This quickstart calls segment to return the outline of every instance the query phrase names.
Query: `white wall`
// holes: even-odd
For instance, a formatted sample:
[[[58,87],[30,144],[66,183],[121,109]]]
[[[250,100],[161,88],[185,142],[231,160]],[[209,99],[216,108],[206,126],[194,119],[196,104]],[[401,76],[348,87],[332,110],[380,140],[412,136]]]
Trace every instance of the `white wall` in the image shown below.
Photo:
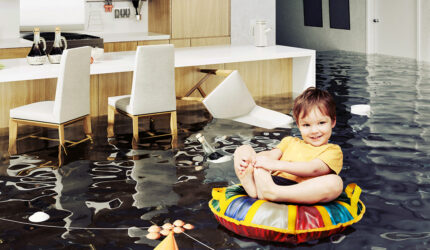
[[[148,32],[148,27],[147,21],[148,15],[147,7],[148,5],[147,1],[143,1],[141,12],[142,17],[140,21],[136,20],[134,8],[131,1],[127,1],[113,2],[114,8],[112,12],[104,12],[104,1],[68,0],[21,0],[21,12],[26,14],[21,16],[21,30],[31,31],[35,25],[41,27],[41,31],[54,31],[56,26],[61,26],[63,31],[90,31],[112,33],[141,32]],[[127,18],[121,18],[115,19],[114,14],[115,8],[130,8],[130,16]],[[5,2],[10,0],[0,0],[0,1]],[[28,26],[24,30],[22,26]],[[55,15],[50,13],[56,13]]]
[[[267,21],[267,25],[273,30],[267,33],[268,37],[268,45],[274,45],[276,42],[276,0],[231,0],[231,45],[248,44],[253,44],[253,40],[250,34],[250,30],[255,20],[259,20],[263,19]]]
[[[303,0],[278,0],[276,8],[277,22],[277,44],[314,49],[319,51],[330,50],[343,50],[361,52],[366,52],[366,1],[362,0],[350,0],[350,30],[334,29],[330,29],[329,10],[329,0],[322,0],[323,20],[323,27],[316,27],[304,26]]]
[[[420,3],[420,15],[421,19],[420,24],[420,39],[419,44],[420,58],[423,62],[424,61],[430,62],[430,1],[426,0],[421,0]]]
[[[137,21],[135,15],[135,10],[131,1],[124,2],[113,2],[114,8],[130,8],[130,18],[124,18],[114,19],[114,11],[110,12],[104,12],[104,2],[87,2],[87,9],[85,30],[90,31],[113,33],[141,32],[148,32],[148,5],[147,1],[144,1],[140,12],[142,17],[140,21]]]
[[[20,17],[19,12],[19,0],[0,0],[0,39],[5,39],[18,38],[19,34],[19,21]]]
[[[63,29],[61,30],[72,29],[83,29],[85,20],[85,0],[76,0],[72,1],[66,0],[20,0],[20,20],[21,30],[32,31],[35,26],[42,28],[40,30],[53,31],[57,25]]]

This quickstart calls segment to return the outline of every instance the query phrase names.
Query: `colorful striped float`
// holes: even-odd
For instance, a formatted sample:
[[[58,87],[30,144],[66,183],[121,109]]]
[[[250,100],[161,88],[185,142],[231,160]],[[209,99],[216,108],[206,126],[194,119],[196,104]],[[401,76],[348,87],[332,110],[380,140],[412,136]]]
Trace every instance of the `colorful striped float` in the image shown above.
[[[247,196],[245,191],[241,185],[237,185],[221,188],[214,188],[212,191],[212,199],[209,203],[209,206],[219,223],[228,229],[240,235],[251,238],[270,241],[296,243],[300,243],[326,237],[342,231],[347,227],[361,220],[365,211],[365,206],[359,199],[361,192],[361,188],[353,183],[347,186],[342,194],[335,200],[329,203],[310,205],[305,205],[269,202],[269,201],[255,199]]]

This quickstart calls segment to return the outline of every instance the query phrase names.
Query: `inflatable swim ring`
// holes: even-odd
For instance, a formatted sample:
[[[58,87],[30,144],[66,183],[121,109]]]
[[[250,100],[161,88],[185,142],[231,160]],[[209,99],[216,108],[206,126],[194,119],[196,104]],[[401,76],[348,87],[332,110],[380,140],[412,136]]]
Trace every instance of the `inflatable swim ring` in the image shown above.
[[[270,241],[294,243],[300,243],[326,237],[342,231],[347,227],[359,221],[365,212],[365,206],[359,199],[361,192],[361,188],[353,183],[347,186],[342,194],[335,200],[329,203],[310,205],[306,205],[282,203],[276,203],[252,198],[246,195],[244,188],[240,185],[236,185],[220,188],[214,188],[212,191],[212,198],[208,204],[215,217],[224,227],[240,235],[251,238]]]

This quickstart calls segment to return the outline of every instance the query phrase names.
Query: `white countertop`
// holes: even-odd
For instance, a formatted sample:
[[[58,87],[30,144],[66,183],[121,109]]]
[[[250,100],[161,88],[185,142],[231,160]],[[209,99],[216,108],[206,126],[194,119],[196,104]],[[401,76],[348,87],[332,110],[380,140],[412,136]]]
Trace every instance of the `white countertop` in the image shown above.
[[[11,38],[7,39],[0,39],[0,49],[7,48],[17,48],[26,47],[30,47],[32,46],[32,42],[21,38]]]
[[[131,33],[133,32],[121,33],[108,33],[88,32],[76,32],[79,33],[98,36],[103,38],[104,43],[111,42],[119,42],[136,41],[157,40],[163,40],[170,39],[170,35],[151,32],[137,32]]]
[[[104,43],[113,42],[141,41],[154,40],[165,40],[170,39],[170,35],[163,34],[151,32],[138,32],[116,33],[105,33],[85,31],[76,31],[71,33],[87,34],[90,35],[98,36],[103,38]],[[12,48],[31,47],[33,42],[20,38],[10,38],[8,39],[0,39],[0,49],[5,48]]]
[[[315,56],[315,51],[313,50],[282,46],[256,47],[251,45],[235,46],[226,45],[222,46],[207,46],[201,47],[175,48],[175,67],[183,67],[215,64],[276,59],[285,58],[304,57]],[[4,69],[0,70],[0,82],[8,82],[38,79],[56,78],[59,71],[59,64],[46,64],[38,66],[32,66],[27,63],[25,58],[19,59],[10,59],[0,60],[0,63],[4,65]],[[94,62],[91,66],[91,74],[101,74],[133,71],[134,63],[135,51],[124,52],[104,53],[104,58],[98,62]]]

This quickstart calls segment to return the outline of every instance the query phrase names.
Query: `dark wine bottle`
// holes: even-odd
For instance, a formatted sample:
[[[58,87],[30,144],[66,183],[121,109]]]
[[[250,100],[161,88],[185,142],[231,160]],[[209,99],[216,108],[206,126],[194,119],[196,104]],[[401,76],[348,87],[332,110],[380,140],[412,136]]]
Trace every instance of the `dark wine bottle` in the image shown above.
[[[220,150],[217,150],[209,144],[209,143],[205,138],[204,136],[199,133],[196,136],[197,140],[202,144],[203,151],[205,152],[205,157],[210,159],[211,160],[217,160],[225,155],[220,152]]]
[[[44,51],[46,48],[46,43],[44,39],[40,37],[40,29],[36,27],[33,32],[34,33],[33,42],[32,48],[27,56],[27,62],[31,65],[41,65],[45,63],[47,59],[46,53]]]
[[[136,18],[137,20],[141,20],[141,16],[140,13],[141,7],[142,5],[141,0],[132,0],[132,3],[135,9],[136,14]]]
[[[62,54],[63,53],[63,49],[67,49],[67,42],[65,38],[66,37],[61,36],[61,31],[59,27],[57,27],[55,31],[55,37],[53,45],[51,50],[49,53],[48,57],[50,62],[54,64],[56,64],[60,63]]]

